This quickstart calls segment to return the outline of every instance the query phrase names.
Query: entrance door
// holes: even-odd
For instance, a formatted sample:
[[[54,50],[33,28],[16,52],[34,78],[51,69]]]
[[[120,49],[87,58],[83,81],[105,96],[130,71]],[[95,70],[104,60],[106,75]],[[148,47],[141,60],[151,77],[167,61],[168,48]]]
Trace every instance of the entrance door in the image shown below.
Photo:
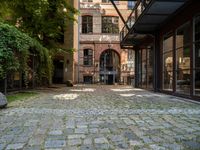
[[[87,84],[92,84],[93,80],[92,82],[92,76],[84,76],[84,83]]]
[[[63,61],[59,60],[54,60],[54,67],[55,69],[54,70],[53,83],[59,83],[57,84],[63,83],[63,75],[64,77],[63,72]]]
[[[113,83],[119,81],[120,77],[120,58],[117,52],[111,49],[110,49],[103,51],[100,57],[100,81],[105,84],[115,84]]]
[[[115,76],[111,75],[108,75],[108,79],[107,84],[110,85],[114,84],[113,81],[113,77]]]

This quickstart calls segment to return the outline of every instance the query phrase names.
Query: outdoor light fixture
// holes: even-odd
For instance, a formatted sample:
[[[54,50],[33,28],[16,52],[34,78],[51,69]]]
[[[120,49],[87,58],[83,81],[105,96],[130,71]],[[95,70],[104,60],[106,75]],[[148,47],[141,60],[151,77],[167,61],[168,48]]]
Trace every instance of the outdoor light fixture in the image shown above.
[[[67,12],[67,9],[65,8],[63,8],[63,12]]]

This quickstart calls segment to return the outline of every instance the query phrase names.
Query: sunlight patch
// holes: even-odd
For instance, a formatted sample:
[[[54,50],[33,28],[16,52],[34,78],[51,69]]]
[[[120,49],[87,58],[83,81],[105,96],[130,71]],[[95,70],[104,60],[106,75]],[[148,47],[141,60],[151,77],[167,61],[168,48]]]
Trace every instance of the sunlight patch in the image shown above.
[[[78,94],[61,94],[60,95],[56,95],[52,98],[54,99],[59,100],[72,100],[77,98],[78,96]]]
[[[112,91],[119,92],[129,91],[133,91],[133,89],[111,89]]]
[[[120,94],[120,96],[125,97],[131,97],[136,95],[134,94]]]
[[[69,91],[78,92],[94,92],[95,90],[96,89],[89,88],[86,88],[82,89],[72,89]]]
[[[144,89],[134,88],[133,91],[146,91]]]
[[[141,95],[135,95],[138,97],[144,97]]]

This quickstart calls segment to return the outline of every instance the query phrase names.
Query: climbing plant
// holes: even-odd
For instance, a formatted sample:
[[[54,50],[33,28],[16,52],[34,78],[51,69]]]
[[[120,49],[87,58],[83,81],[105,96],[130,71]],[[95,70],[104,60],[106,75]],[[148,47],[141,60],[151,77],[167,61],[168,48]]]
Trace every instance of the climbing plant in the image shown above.
[[[52,69],[52,64],[50,56],[48,50],[41,45],[38,41],[32,38],[26,34],[21,32],[15,27],[2,22],[0,22],[0,74],[0,79],[4,79],[6,78],[6,74],[10,73],[14,71],[21,70],[24,75],[24,82],[27,86],[28,82],[28,72],[29,68],[28,63],[28,59],[30,56],[30,50],[34,50],[35,54],[38,55],[38,61],[41,63],[36,71],[37,79],[40,80],[45,77],[45,78],[49,80],[51,79]]]
[[[60,45],[60,41],[62,41],[63,34],[66,29],[66,25],[67,23],[75,21],[74,14],[78,14],[78,10],[77,10],[70,5],[69,0],[0,0],[1,5],[0,8],[0,17],[12,24],[15,25],[17,24],[18,28],[23,31],[29,34],[30,36],[35,38],[42,43],[42,45],[48,48],[49,49],[54,49],[61,48]]]

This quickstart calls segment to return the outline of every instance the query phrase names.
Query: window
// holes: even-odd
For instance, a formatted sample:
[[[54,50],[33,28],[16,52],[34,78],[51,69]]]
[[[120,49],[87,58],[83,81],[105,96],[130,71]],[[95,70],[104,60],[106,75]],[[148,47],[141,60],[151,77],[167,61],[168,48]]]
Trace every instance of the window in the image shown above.
[[[147,50],[147,89],[153,89],[153,57],[154,59],[153,54],[153,46],[150,46]]]
[[[142,63],[142,72],[141,70],[142,76],[142,88],[148,88],[146,87],[147,85],[147,50],[146,49],[142,49],[142,53],[141,57],[142,55],[141,61],[142,59],[141,65]]]
[[[102,0],[102,3],[109,3],[111,1],[109,0]]]
[[[93,50],[89,49],[84,49],[84,63],[83,61],[84,65],[88,66],[92,66],[93,62]]]
[[[195,89],[194,94],[200,96],[200,16],[196,16],[198,17],[195,17],[194,22],[194,39],[193,43],[194,45],[194,49],[195,53],[194,51],[195,56],[193,57],[195,57],[194,70],[195,83],[194,86],[195,84],[194,91]]]
[[[163,86],[163,90],[167,90],[172,91],[173,87],[172,85],[173,77],[173,37],[172,33],[168,33],[170,34],[166,34],[163,39],[163,69],[162,73],[163,79],[162,77],[163,81],[162,79]]]
[[[127,54],[128,56],[128,68],[130,69],[134,69],[135,67],[134,61],[135,59],[135,51],[131,49],[129,49]]]
[[[93,2],[93,0],[82,0],[82,2]]]
[[[190,94],[190,25],[188,22],[177,29],[176,34],[176,69],[175,67],[176,75],[176,80],[177,78],[176,85],[176,92],[186,94]]]
[[[132,1],[128,1],[128,9],[132,9],[131,10],[134,8],[135,4],[136,3]]]
[[[131,16],[128,20],[127,24],[129,27],[130,28],[134,25],[135,21],[135,17]]]
[[[82,33],[92,33],[93,31],[93,17],[91,16],[82,16]]]
[[[117,17],[104,16],[103,18],[102,16],[102,33],[111,33],[116,34],[114,33],[119,33],[119,18]]]

